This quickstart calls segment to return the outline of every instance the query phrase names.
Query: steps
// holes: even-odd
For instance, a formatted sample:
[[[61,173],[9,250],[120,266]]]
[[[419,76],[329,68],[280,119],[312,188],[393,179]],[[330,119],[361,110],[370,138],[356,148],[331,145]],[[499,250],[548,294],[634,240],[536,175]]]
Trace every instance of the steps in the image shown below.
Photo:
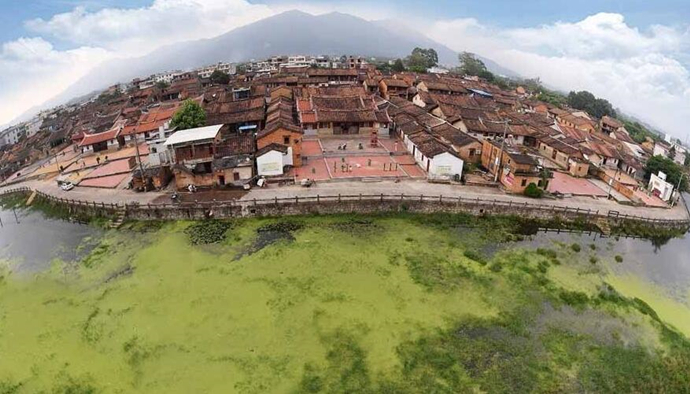
[[[38,193],[34,190],[26,202],[26,206],[30,206],[33,202],[37,194]]]
[[[599,218],[595,223],[602,233],[603,234],[607,236],[611,234],[611,230],[609,221],[607,219],[603,218]]]
[[[111,222],[109,226],[112,229],[118,229],[123,223],[126,217],[126,209],[124,208],[119,208],[114,218]]]

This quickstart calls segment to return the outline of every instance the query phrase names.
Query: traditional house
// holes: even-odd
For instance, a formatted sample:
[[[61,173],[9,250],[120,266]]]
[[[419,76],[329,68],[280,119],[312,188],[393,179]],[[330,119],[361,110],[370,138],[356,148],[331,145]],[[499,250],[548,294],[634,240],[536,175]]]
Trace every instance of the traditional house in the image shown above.
[[[546,137],[539,140],[539,144],[538,149],[540,154],[554,162],[561,168],[568,171],[572,175],[578,177],[584,177],[588,174],[589,164],[585,161],[577,142],[566,137],[562,138]]]
[[[451,146],[460,158],[465,162],[477,164],[481,162],[482,143],[477,139],[446,123],[445,124],[437,126],[431,129],[430,133],[435,137],[446,144]]]
[[[285,168],[293,166],[293,159],[292,148],[287,146],[275,143],[271,143],[257,150],[256,157],[257,175],[262,176],[279,176],[285,174]]]
[[[340,90],[328,88],[323,90],[311,90],[308,96],[297,98],[297,110],[299,122],[306,135],[327,135],[360,134],[369,135],[373,133],[380,135],[388,135],[391,120],[385,109],[378,109],[374,97],[357,93],[353,93],[348,89]]]
[[[425,132],[421,132],[409,136],[407,145],[412,148],[410,151],[418,165],[424,169],[427,173],[428,179],[433,180],[460,180],[462,173],[464,162],[451,147],[439,141],[430,134]]]
[[[383,98],[388,99],[393,96],[407,97],[408,89],[412,86],[405,81],[401,79],[389,78],[384,78],[380,80],[378,85],[379,91]]]
[[[112,149],[116,149],[124,146],[124,138],[120,136],[122,129],[121,125],[104,132],[93,134],[85,134],[79,143],[79,147],[83,153],[100,152]]]
[[[538,161],[533,157],[515,150],[515,148],[506,144],[502,148],[501,141],[483,140],[482,155],[482,166],[486,168],[491,174],[495,175],[503,187],[509,192],[522,194],[529,184],[533,183],[538,187],[545,190],[548,186],[548,180],[543,180],[542,173],[538,167]]]

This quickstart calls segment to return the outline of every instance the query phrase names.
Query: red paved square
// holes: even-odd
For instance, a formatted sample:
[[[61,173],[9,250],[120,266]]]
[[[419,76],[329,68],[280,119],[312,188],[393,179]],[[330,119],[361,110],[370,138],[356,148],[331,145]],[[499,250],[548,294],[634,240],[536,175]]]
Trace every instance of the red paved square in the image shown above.
[[[318,140],[303,140],[301,153],[302,157],[309,156],[322,156],[323,154],[320,144]]]
[[[81,181],[79,184],[80,187],[87,187],[110,188],[115,188],[127,178],[130,174],[121,174],[91,179]]]
[[[607,196],[607,193],[584,178],[577,178],[561,172],[554,172],[553,177],[549,182],[548,191],[552,193],[556,192],[566,194],[589,196]]]
[[[330,178],[329,174],[326,168],[326,165],[323,158],[307,158],[303,157],[303,162],[301,167],[297,168],[293,168],[287,175],[294,177],[296,175],[298,181],[307,178],[317,180],[329,180]]]
[[[398,165],[388,156],[363,156],[361,157],[345,157],[344,163],[341,158],[327,158],[326,160],[330,173],[333,178],[368,177],[407,177],[406,173],[402,170],[402,166]]]
[[[112,175],[126,173],[130,172],[129,161],[127,158],[122,160],[112,161],[104,165],[103,165],[89,173],[85,178],[93,178]],[[142,157],[141,159],[144,164],[148,161],[148,157]]]

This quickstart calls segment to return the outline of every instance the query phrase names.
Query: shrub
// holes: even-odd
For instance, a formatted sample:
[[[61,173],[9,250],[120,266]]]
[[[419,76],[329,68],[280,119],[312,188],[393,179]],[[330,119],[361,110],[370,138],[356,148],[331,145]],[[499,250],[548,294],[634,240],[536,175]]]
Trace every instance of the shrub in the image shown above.
[[[530,183],[525,189],[524,191],[524,195],[531,198],[541,198],[543,194],[543,190],[539,188],[538,187],[535,183]]]
[[[615,257],[615,261],[619,263],[622,263],[623,261],[623,257],[620,255],[616,255]]]
[[[571,246],[571,248],[574,252],[579,253],[581,250],[581,246],[579,244],[575,243],[574,242]]]
[[[226,231],[233,226],[230,222],[215,220],[209,220],[207,221],[197,222],[185,229],[185,232],[188,236],[191,243],[195,245],[217,243],[223,241],[226,237]]]

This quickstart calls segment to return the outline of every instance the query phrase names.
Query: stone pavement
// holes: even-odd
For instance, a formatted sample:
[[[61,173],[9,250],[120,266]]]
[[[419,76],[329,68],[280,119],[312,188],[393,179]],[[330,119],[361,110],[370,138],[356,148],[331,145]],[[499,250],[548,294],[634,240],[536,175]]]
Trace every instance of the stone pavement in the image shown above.
[[[633,215],[653,219],[687,220],[689,216],[685,207],[679,205],[671,209],[638,207],[628,206],[604,199],[597,199],[586,197],[575,197],[559,200],[545,199],[535,200],[516,195],[508,195],[495,188],[426,183],[426,181],[405,180],[397,183],[393,181],[367,182],[353,181],[319,182],[309,189],[297,185],[280,187],[276,186],[260,189],[255,187],[240,199],[244,200],[303,197],[322,195],[320,196],[349,195],[395,194],[437,196],[442,195],[449,198],[459,197],[492,201],[539,204],[549,206],[576,208],[597,211],[601,214],[607,214],[609,210],[617,211],[622,214]],[[155,200],[168,202],[169,193],[159,192],[137,193],[133,191],[89,188],[76,188],[68,192],[62,191],[54,181],[29,181],[19,184],[0,188],[0,193],[5,190],[25,186],[56,197],[110,204],[115,202],[119,204],[137,202],[141,204],[153,204]]]
[[[362,182],[321,182],[310,188],[295,186],[272,187],[261,189],[254,188],[241,199],[245,200],[302,197],[321,195],[350,195],[395,194],[437,196],[441,195],[445,197],[454,198],[460,197],[472,199],[478,198],[482,200],[490,201],[495,200],[504,202],[540,204],[550,206],[576,208],[597,211],[602,214],[607,214],[609,210],[624,214],[656,219],[684,220],[689,219],[687,211],[681,204],[671,209],[638,207],[623,205],[610,200],[585,197],[575,197],[564,199],[543,199],[535,200],[523,196],[506,194],[496,188],[439,184],[435,184],[424,181],[412,181],[408,180],[397,183],[393,181],[385,181],[368,183]]]

